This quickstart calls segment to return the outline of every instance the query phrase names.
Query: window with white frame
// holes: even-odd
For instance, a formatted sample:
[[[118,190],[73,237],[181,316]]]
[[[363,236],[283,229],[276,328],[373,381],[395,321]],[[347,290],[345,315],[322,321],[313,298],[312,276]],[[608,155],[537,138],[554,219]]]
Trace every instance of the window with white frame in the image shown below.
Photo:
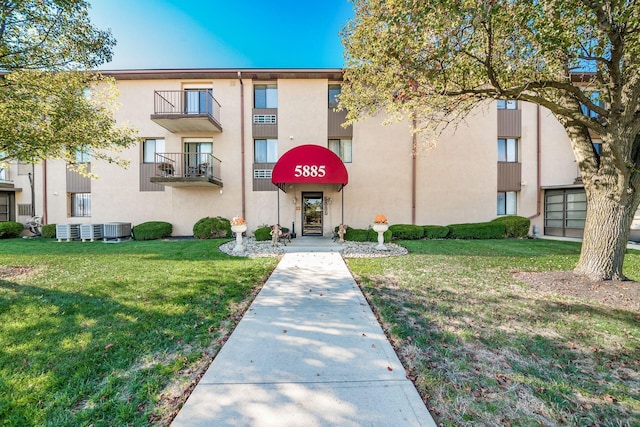
[[[70,217],[91,217],[91,193],[70,193]]]
[[[330,139],[328,143],[328,148],[340,157],[341,160],[345,163],[352,163],[352,139]]]
[[[339,84],[329,84],[328,89],[328,107],[332,109],[334,109],[338,107],[339,99],[338,99],[341,92],[341,85]]]
[[[155,153],[165,153],[165,139],[149,139],[144,139],[143,146],[143,163],[155,163]]]
[[[260,84],[258,85],[254,85],[254,108],[277,108],[278,101],[277,86],[276,84]]]
[[[497,192],[497,215],[517,215],[517,192],[511,191],[509,192]]]
[[[515,110],[519,107],[516,100],[497,100],[497,109],[500,109]]]
[[[254,163],[273,163],[277,162],[278,155],[277,146],[277,139],[255,139],[254,142]]]
[[[497,140],[498,162],[518,162],[518,140],[513,138],[500,138]]]

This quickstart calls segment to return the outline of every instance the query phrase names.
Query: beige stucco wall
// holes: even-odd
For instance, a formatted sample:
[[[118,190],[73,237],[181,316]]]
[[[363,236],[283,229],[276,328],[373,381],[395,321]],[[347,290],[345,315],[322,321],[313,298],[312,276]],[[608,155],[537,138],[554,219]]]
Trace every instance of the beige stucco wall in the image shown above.
[[[335,185],[295,185],[282,192],[268,191],[260,192],[252,190],[253,140],[252,132],[253,80],[247,79],[189,80],[118,80],[120,109],[116,115],[118,122],[131,124],[138,129],[139,138],[165,138],[167,152],[182,152],[184,138],[206,138],[213,141],[213,155],[221,160],[223,187],[165,187],[164,191],[139,191],[139,167],[142,151],[139,144],[122,152],[121,156],[131,162],[128,169],[98,161],[93,161],[92,170],[100,177],[92,182],[92,218],[68,218],[65,163],[58,161],[47,161],[48,223],[100,223],[117,221],[130,222],[135,225],[145,221],[159,220],[173,223],[174,235],[191,235],[193,224],[203,216],[246,216],[250,233],[259,226],[273,224],[277,221],[288,228],[295,221],[297,234],[301,232],[301,201],[303,192],[320,191],[332,201],[323,217],[323,231],[327,236],[342,220],[352,227],[367,228],[377,214],[385,214],[392,223],[412,223],[412,136],[408,121],[383,126],[383,116],[366,119],[355,124],[353,130],[353,162],[345,165],[349,175],[349,183],[341,193]],[[497,115],[495,103],[489,103],[473,111],[458,127],[450,127],[440,137],[434,148],[418,143],[416,180],[416,224],[446,224],[492,220],[496,216],[497,168]],[[278,152],[280,156],[293,147],[303,144],[313,144],[328,147],[327,79],[280,79],[272,82],[278,84]],[[186,87],[212,87],[214,96],[221,106],[222,133],[172,133],[152,121],[155,90],[177,90]],[[522,102],[522,133],[519,156],[522,163],[522,187],[518,202],[518,215],[533,217],[534,224],[542,224],[542,215],[535,216],[543,208],[538,203],[538,106]],[[575,162],[564,130],[548,111],[541,109],[541,182],[543,186],[572,184],[576,176]],[[242,204],[242,153],[244,149],[245,210]],[[36,171],[37,206],[42,204],[42,187]],[[244,88],[244,139],[241,127],[241,92]],[[24,191],[15,198],[22,200],[29,193]]]

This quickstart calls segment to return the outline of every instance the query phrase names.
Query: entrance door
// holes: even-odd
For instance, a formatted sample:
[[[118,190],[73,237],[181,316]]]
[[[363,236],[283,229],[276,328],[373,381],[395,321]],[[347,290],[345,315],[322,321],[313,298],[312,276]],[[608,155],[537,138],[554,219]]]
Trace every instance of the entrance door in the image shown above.
[[[323,193],[319,192],[320,193],[302,193],[302,206],[303,204],[302,213],[302,236],[323,236]]]

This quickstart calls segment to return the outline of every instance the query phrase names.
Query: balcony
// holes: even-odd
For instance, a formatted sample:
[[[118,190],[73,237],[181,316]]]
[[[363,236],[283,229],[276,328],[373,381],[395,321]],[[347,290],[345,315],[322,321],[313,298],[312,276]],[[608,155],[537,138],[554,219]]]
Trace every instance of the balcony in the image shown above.
[[[150,182],[167,186],[178,187],[214,186],[223,187],[221,176],[221,161],[209,153],[193,152],[185,153],[156,153],[153,168],[153,172],[150,178]]]
[[[173,133],[184,132],[212,132],[219,133],[223,131],[220,121],[220,104],[215,100],[210,89],[154,91],[154,112],[151,116],[151,120]]]

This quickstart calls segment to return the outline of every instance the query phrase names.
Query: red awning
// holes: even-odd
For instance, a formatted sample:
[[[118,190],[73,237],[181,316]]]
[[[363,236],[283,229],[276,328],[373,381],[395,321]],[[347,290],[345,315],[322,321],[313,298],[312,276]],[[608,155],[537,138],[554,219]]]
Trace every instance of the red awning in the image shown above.
[[[275,165],[272,172],[272,183],[276,185],[281,189],[286,192],[285,188],[286,184],[302,183],[321,184],[338,184],[341,188],[348,183],[348,173],[341,159],[332,151],[322,146],[309,144],[296,147],[286,152],[278,161]]]

